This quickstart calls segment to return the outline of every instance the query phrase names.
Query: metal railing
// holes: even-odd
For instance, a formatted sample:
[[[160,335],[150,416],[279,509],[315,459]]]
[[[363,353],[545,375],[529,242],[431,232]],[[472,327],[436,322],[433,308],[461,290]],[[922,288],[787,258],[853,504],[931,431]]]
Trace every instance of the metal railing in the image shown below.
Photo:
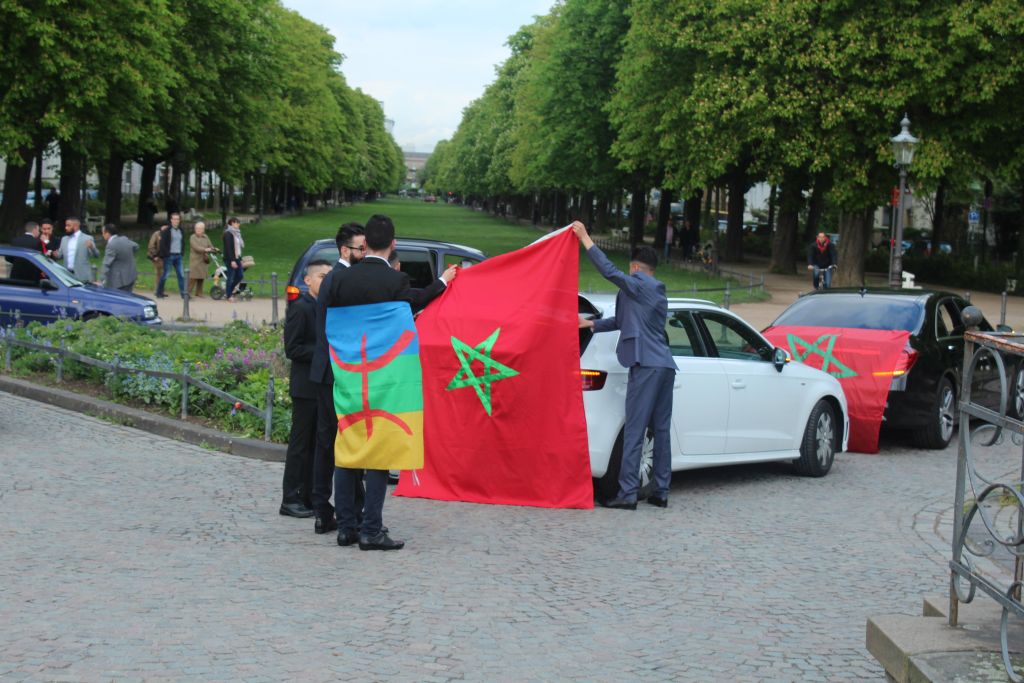
[[[1024,336],[1006,333],[968,331],[964,336],[965,346],[959,417],[960,423],[955,498],[950,584],[949,625],[957,626],[959,603],[971,603],[979,589],[1002,607],[1000,632],[1001,652],[1004,666],[1011,680],[1020,683],[1024,678],[1014,671],[1008,640],[1008,617],[1024,618],[1024,605],[1021,601],[1024,569],[1024,422],[1008,416],[1008,397],[1016,379],[1007,377],[1009,368],[1015,375],[1024,359]],[[976,450],[1004,444],[1007,433],[1013,446],[1014,460],[1006,464],[1013,468],[1010,475],[992,476],[980,470]],[[998,372],[1000,401],[998,412],[972,401],[972,381],[976,373],[994,366]],[[1009,580],[1001,580],[999,570],[982,572],[977,565],[977,558],[997,559],[1013,566]],[[976,417],[980,422],[971,430],[969,420]],[[1020,409],[1015,407],[1014,414],[1020,414]]]
[[[64,365],[66,359],[78,362],[117,374],[141,375],[181,383],[181,394],[180,411],[181,419],[188,418],[189,402],[188,396],[190,387],[194,387],[230,404],[234,410],[242,410],[264,419],[264,441],[270,441],[272,432],[275,383],[273,374],[269,375],[264,407],[252,404],[189,374],[187,365],[183,365],[180,373],[146,369],[108,362],[78,353],[67,349],[63,338],[56,346],[49,344],[41,344],[17,338],[12,328],[2,329],[5,346],[4,357],[4,372],[10,374],[12,367],[12,347],[18,347],[46,353],[55,356],[56,382],[63,383]]]

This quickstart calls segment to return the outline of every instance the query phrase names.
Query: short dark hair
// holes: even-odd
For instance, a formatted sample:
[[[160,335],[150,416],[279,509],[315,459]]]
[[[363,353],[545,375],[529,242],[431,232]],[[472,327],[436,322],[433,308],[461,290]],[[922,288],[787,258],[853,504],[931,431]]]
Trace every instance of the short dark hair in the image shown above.
[[[81,220],[78,216],[72,215],[65,217],[65,224],[72,222],[78,223],[81,224]]]
[[[30,232],[39,228],[39,224],[34,221],[27,221],[24,226],[24,230],[26,233]]]
[[[352,239],[356,236],[363,235],[364,231],[363,226],[356,222],[350,222],[340,226],[336,235],[335,242],[339,252],[343,246],[350,247]]]
[[[171,211],[168,215],[168,220],[174,216],[179,216],[177,217],[181,218],[181,212],[177,211]]]
[[[46,225],[50,225],[52,228],[54,225],[54,221],[48,218],[44,218],[39,221],[39,225],[41,226]]]
[[[321,259],[315,259],[307,264],[303,271],[303,277],[307,276],[312,268],[324,266],[322,267],[332,268],[333,264],[327,260]]]
[[[370,218],[366,225],[365,231],[367,247],[371,250],[377,251],[381,251],[388,248],[391,244],[395,237],[395,232],[394,225],[391,219],[384,215],[376,214]]]
[[[638,262],[650,267],[652,270],[657,268],[658,262],[657,252],[651,246],[641,246],[634,249],[631,256],[631,261]]]
[[[115,224],[111,223],[104,224],[102,229],[110,235],[114,235],[118,234],[118,228]]]
[[[229,225],[235,224],[239,224],[240,226],[240,220],[236,217],[232,217],[228,218],[227,223]]]

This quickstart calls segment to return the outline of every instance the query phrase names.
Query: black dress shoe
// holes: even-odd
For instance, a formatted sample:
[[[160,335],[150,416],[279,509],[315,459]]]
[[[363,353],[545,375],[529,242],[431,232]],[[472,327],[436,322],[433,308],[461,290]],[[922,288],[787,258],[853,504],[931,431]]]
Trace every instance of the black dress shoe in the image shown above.
[[[628,501],[624,499],[614,498],[616,499],[609,500],[603,503],[603,507],[613,509],[636,510],[637,506],[636,501]]]
[[[668,504],[667,498],[663,498],[655,496],[648,497],[646,502],[651,505],[661,508],[667,508]]]
[[[359,533],[353,530],[346,531],[344,530],[339,530],[337,537],[337,544],[340,546],[350,546],[356,544],[359,539]]]
[[[166,294],[158,293],[154,295],[157,298],[168,298],[168,296]]]
[[[361,534],[359,536],[358,542],[360,550],[398,550],[404,547],[404,541],[396,541],[390,538],[386,532],[382,531],[373,536],[369,536]]]
[[[328,533],[337,529],[337,520],[332,516],[326,517],[316,516],[314,529],[316,534],[323,534]]]
[[[279,513],[284,516],[288,516],[298,518],[308,518],[314,516],[314,511],[310,508],[305,506],[301,503],[282,503],[279,510]]]

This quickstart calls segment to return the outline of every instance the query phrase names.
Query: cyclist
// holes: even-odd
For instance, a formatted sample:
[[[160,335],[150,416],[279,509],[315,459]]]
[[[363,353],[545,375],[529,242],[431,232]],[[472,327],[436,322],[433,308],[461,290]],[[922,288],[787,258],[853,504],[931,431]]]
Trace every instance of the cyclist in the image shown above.
[[[820,232],[814,242],[808,247],[807,268],[812,271],[812,286],[816,289],[829,289],[831,285],[832,271],[837,266],[837,261],[834,246],[824,232]]]

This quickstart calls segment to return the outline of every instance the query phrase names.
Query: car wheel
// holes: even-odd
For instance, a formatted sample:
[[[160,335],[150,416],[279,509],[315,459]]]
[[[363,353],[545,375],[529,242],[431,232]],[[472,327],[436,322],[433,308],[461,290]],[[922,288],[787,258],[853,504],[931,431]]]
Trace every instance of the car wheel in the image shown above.
[[[803,476],[818,477],[825,476],[830,470],[834,462],[839,425],[832,407],[826,400],[818,400],[808,418],[800,448],[800,458],[793,463],[796,471]]]
[[[225,289],[219,285],[215,285],[210,288],[209,293],[212,299],[217,300],[222,299],[225,293]]]
[[[605,475],[597,480],[596,488],[600,500],[611,500],[619,493],[619,483],[623,454],[624,431],[620,430],[611,454]],[[652,483],[653,461],[653,433],[649,428],[645,434],[640,461],[640,486],[638,494],[639,499],[649,496]]]
[[[110,314],[96,311],[90,311],[85,313],[81,317],[81,321],[89,321],[97,319],[102,317],[106,317]]]
[[[957,411],[957,400],[954,388],[947,376],[940,380],[927,422],[924,427],[917,430],[914,434],[914,441],[919,447],[933,449],[944,449],[951,441],[955,427]]]
[[[1024,419],[1024,362],[1016,367],[1014,371],[1013,377],[1007,410],[1009,416],[1019,420]]]

